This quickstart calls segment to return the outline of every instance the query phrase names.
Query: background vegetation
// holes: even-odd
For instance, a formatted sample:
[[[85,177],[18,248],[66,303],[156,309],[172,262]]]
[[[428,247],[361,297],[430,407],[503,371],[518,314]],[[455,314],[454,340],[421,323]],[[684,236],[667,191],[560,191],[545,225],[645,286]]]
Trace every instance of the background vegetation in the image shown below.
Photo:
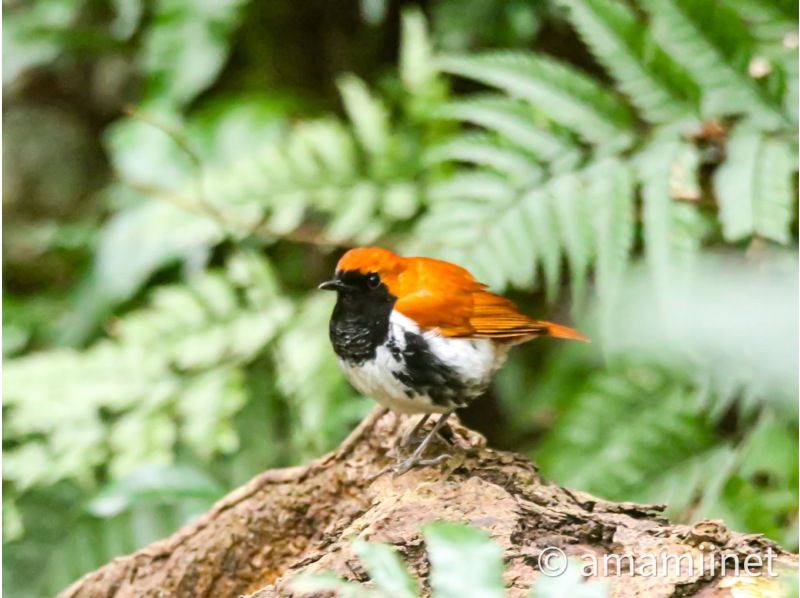
[[[668,502],[677,521],[721,516],[734,528],[766,534],[797,549],[797,5],[785,0],[430,0],[414,7],[378,0],[286,3],[239,0],[41,0],[4,4],[4,465],[3,470],[4,588],[11,597],[53,593],[86,571],[176,529],[229,490],[265,468],[302,462],[334,446],[373,404],[350,389],[337,370],[325,331],[333,299],[314,292],[344,247],[369,243],[456,260],[538,317],[575,322],[596,341],[589,347],[540,340],[516,352],[491,393],[462,416],[499,447],[527,452],[551,479],[614,499]]]

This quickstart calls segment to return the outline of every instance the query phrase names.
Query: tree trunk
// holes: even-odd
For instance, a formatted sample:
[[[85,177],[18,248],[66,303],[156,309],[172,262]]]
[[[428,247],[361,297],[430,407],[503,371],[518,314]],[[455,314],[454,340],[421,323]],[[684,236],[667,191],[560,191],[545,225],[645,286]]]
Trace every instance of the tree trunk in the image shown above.
[[[767,592],[778,583],[772,577],[737,578],[730,575],[733,560],[743,565],[748,555],[777,554],[776,568],[795,567],[796,558],[761,536],[729,532],[721,522],[702,522],[693,526],[672,525],[660,515],[663,506],[611,502],[542,481],[535,465],[519,455],[489,449],[481,436],[455,423],[451,459],[440,465],[416,469],[396,478],[390,473],[373,480],[369,477],[392,461],[387,453],[415,421],[376,408],[336,450],[306,466],[267,471],[222,499],[207,513],[169,537],[128,556],[118,558],[74,583],[60,597],[234,597],[267,598],[292,595],[287,582],[301,570],[332,570],[346,578],[369,581],[350,545],[354,538],[390,543],[396,546],[427,592],[428,565],[419,530],[423,523],[436,520],[462,521],[487,530],[505,552],[508,596],[524,596],[540,573],[538,555],[547,547],[557,547],[587,563],[585,555],[627,554],[638,561],[648,556],[689,555],[660,577],[607,573],[613,597],[741,596],[743,590]],[[689,566],[688,559],[719,562],[726,555],[728,575]]]

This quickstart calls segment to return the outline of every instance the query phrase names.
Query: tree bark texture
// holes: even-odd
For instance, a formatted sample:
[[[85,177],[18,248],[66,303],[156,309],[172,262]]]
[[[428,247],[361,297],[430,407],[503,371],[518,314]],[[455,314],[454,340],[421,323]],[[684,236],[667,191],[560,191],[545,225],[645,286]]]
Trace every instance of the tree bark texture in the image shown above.
[[[173,535],[128,556],[120,557],[82,578],[61,593],[61,598],[186,597],[225,597],[274,598],[292,595],[288,582],[301,571],[331,570],[346,578],[370,583],[351,546],[353,538],[394,544],[428,595],[428,563],[419,527],[435,520],[461,521],[486,530],[503,549],[506,563],[505,580],[509,596],[525,596],[540,573],[537,556],[547,547],[560,547],[568,556],[630,554],[638,560],[647,555],[688,555],[693,559],[721,559],[724,553],[743,563],[748,555],[763,555],[769,548],[778,554],[777,569],[796,569],[796,558],[762,536],[728,531],[723,523],[707,521],[692,525],[672,525],[660,514],[664,506],[611,502],[546,482],[540,476],[535,465],[522,456],[487,448],[482,436],[455,423],[450,459],[439,465],[420,468],[396,477],[389,473],[373,480],[369,477],[393,461],[389,452],[416,420],[375,409],[335,451],[305,466],[266,471],[222,499],[208,512]],[[775,596],[776,582],[768,578],[738,578],[680,566],[660,577],[608,573],[612,597],[702,597]]]

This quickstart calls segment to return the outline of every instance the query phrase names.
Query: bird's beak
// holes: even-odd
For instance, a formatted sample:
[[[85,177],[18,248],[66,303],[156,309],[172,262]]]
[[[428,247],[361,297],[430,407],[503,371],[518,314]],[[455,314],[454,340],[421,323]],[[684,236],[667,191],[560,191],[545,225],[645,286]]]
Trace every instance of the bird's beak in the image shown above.
[[[345,286],[341,281],[334,279],[332,280],[326,281],[322,283],[317,288],[321,290],[333,291],[337,291],[342,290]]]

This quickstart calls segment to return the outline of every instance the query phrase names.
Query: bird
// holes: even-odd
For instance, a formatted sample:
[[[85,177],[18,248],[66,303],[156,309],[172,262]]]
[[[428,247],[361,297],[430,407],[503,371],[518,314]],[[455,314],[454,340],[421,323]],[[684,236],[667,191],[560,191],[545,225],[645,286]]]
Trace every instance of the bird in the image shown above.
[[[336,299],[329,325],[329,337],[339,364],[345,376],[356,390],[396,413],[422,415],[410,436],[415,435],[432,415],[439,414],[438,420],[413,453],[394,467],[395,474],[402,474],[416,466],[441,462],[447,455],[427,461],[421,457],[434,436],[438,434],[451,414],[485,393],[494,376],[504,363],[511,347],[544,336],[589,342],[587,337],[571,327],[528,317],[509,299],[492,292],[466,269],[452,262],[426,257],[404,257],[381,247],[359,247],[348,250],[338,261],[333,278],[320,284],[318,289],[336,292]]]

